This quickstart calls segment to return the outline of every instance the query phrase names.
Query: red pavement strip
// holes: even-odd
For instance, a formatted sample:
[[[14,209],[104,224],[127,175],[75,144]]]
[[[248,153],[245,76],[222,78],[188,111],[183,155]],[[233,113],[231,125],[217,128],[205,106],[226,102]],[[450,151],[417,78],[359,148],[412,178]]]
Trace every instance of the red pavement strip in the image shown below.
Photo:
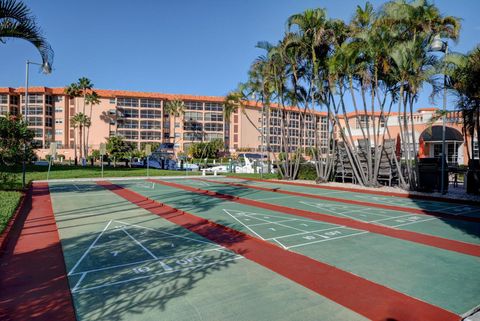
[[[8,236],[7,244],[0,258],[0,320],[16,321],[35,320],[47,321],[58,320],[66,321],[75,320],[75,315],[67,278],[63,254],[53,213],[48,187],[47,183],[35,183],[25,197],[25,201]]]
[[[148,181],[157,183],[176,188],[179,188],[188,191],[215,197],[238,203],[257,207],[303,217],[319,221],[346,226],[352,228],[370,232],[421,244],[431,246],[437,248],[474,256],[480,256],[480,246],[473,244],[409,231],[362,222],[357,220],[320,213],[266,203],[215,192],[192,187],[170,182],[157,180],[153,179],[149,179]]]
[[[372,320],[384,321],[391,320],[401,321],[430,320],[441,321],[460,320],[460,316],[448,311],[365,279],[337,268],[302,255],[281,248],[275,245],[186,212],[181,211],[150,199],[128,189],[118,186],[106,181],[96,183],[134,204],[206,238],[243,256],[248,259],[269,269]]]
[[[414,214],[418,214],[457,220],[473,222],[480,222],[480,217],[472,217],[461,215],[457,215],[440,212],[430,211],[405,207],[397,206],[366,202],[362,201],[350,200],[332,197],[317,195],[303,193],[262,187],[245,184],[198,178],[191,178],[200,181],[222,184],[253,189],[278,193],[283,194],[312,198],[329,201],[340,202],[348,204],[372,207],[391,210],[407,212]]]
[[[342,187],[333,186],[317,185],[312,184],[287,181],[274,180],[270,180],[254,178],[249,178],[238,176],[228,176],[234,178],[255,181],[281,184],[288,185],[293,185],[306,187],[340,191],[361,193],[366,194],[405,198],[435,201],[451,203],[457,204],[468,205],[480,206],[480,202],[471,200],[454,199],[443,197],[431,196],[427,195],[407,194],[399,193],[368,190],[362,189]]]

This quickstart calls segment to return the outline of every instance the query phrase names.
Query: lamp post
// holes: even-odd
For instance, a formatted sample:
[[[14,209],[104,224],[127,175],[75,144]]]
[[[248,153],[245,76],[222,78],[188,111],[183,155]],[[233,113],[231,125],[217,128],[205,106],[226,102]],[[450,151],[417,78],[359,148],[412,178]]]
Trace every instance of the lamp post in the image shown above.
[[[48,62],[40,63],[32,62],[28,60],[26,62],[26,68],[25,91],[25,108],[24,113],[25,121],[27,125],[27,129],[28,127],[28,100],[29,78],[29,66],[32,65],[36,65],[41,66],[41,69],[44,74],[50,74],[52,70],[50,65]],[[24,156],[22,166],[22,187],[25,188],[26,184],[26,169],[27,149],[27,145],[25,142],[24,147]]]
[[[448,42],[441,39],[439,35],[436,35],[433,40],[430,46],[430,51],[439,51],[444,53],[444,83],[443,102],[442,125],[442,144],[441,167],[441,193],[444,194],[446,193],[445,189],[444,174],[445,169],[446,147],[445,137],[446,127],[446,115],[447,93],[447,89],[446,62],[446,58],[448,54]]]

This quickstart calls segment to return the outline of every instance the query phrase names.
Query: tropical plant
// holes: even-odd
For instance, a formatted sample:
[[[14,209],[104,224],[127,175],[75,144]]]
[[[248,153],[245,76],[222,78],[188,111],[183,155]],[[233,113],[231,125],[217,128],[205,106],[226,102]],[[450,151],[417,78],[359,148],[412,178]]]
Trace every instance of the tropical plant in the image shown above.
[[[24,159],[25,151],[29,157],[33,154],[32,150],[33,150],[32,142],[34,137],[33,131],[27,128],[27,124],[19,117],[11,115],[7,115],[6,117],[0,117],[0,165],[13,165],[19,163]]]
[[[127,142],[125,142],[121,136],[112,136],[107,138],[106,147],[107,152],[110,158],[113,158],[114,167],[116,167],[116,162],[124,158],[128,158],[130,154],[133,150],[133,146]]]
[[[82,113],[76,113],[71,119],[71,126],[74,128],[79,128],[79,133],[78,138],[79,136],[80,154],[80,158],[83,158],[83,154],[84,148],[83,149],[84,144],[83,137],[83,129],[90,126],[91,124],[91,120],[89,117]]]
[[[175,99],[171,100],[167,101],[167,102],[164,108],[164,113],[174,117],[173,132],[173,142],[175,146],[175,130],[177,117],[179,117],[185,113],[185,103],[180,99]]]
[[[0,0],[0,43],[5,43],[7,38],[17,38],[26,40],[35,46],[39,52],[42,58],[42,65],[51,67],[53,64],[54,53],[50,45],[42,34],[41,30],[38,26],[34,17],[27,6],[20,1],[12,0]]]
[[[86,103],[90,106],[89,114],[88,118],[92,119],[92,110],[94,105],[96,105],[100,104],[100,101],[99,96],[95,91],[91,91],[85,95],[85,99]],[[86,138],[85,143],[85,155],[88,155],[89,137],[90,124],[87,128]]]

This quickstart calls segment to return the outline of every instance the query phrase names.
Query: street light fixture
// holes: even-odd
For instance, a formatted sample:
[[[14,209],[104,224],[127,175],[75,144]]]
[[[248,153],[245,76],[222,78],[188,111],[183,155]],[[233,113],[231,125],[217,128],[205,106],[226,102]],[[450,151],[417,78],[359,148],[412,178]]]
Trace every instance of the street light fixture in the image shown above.
[[[446,60],[448,53],[448,41],[443,41],[439,35],[435,35],[430,46],[430,51],[444,52],[444,84],[443,103],[442,126],[442,145],[441,168],[441,193],[444,194],[446,193],[445,188],[444,178],[445,164],[445,147],[446,117],[447,92]]]
[[[25,91],[25,105],[24,114],[25,120],[28,129],[28,100],[29,78],[29,65],[37,65],[41,67],[42,73],[47,74],[51,74],[52,70],[50,63],[46,62],[42,63],[38,63],[27,60],[26,63],[26,68]],[[27,149],[27,145],[25,142],[24,147],[24,156],[22,166],[22,185],[24,189],[26,185],[26,169]]]

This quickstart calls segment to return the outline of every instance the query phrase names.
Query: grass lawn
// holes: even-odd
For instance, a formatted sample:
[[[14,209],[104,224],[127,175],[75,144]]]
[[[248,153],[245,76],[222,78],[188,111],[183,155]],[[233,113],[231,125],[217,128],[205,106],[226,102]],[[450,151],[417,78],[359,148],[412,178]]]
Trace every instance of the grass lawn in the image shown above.
[[[15,211],[20,200],[22,193],[15,191],[0,191],[0,232],[1,234],[10,218]]]
[[[85,178],[101,178],[101,167],[97,167],[85,166],[87,167],[64,165],[54,165],[51,169],[49,179],[62,179]],[[147,176],[147,168],[109,167],[104,166],[104,177],[120,177],[143,176]],[[35,180],[46,180],[48,168],[47,166],[41,166],[29,165],[27,168],[26,180],[29,182]],[[17,189],[21,188],[22,176],[22,170],[21,166],[16,166],[12,167],[0,167],[0,171],[15,174],[15,182],[13,186],[4,186],[3,189]],[[150,176],[164,176],[185,175],[185,171],[176,171],[166,170],[150,169],[149,172]],[[202,172],[188,172],[188,175],[198,175]]]

